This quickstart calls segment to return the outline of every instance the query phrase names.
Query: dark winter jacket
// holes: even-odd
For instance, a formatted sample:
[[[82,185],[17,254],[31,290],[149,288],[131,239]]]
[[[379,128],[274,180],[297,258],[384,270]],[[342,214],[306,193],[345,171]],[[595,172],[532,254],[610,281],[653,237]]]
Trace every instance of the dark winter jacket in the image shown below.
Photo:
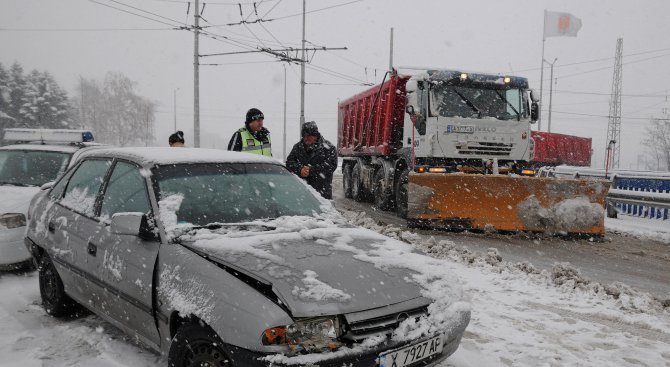
[[[304,178],[308,184],[318,191],[325,199],[332,199],[332,183],[333,173],[337,167],[338,162],[336,147],[322,137],[319,137],[319,140],[310,147],[304,144],[302,140],[294,145],[286,161],[286,165],[289,170],[300,177],[300,172],[303,166],[310,166],[310,173],[308,177]]]

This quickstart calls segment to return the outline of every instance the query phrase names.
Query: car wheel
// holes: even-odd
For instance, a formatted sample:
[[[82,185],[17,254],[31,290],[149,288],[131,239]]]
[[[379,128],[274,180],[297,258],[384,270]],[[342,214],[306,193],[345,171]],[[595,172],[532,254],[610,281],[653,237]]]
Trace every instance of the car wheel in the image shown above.
[[[409,170],[405,169],[400,175],[395,185],[395,194],[396,212],[399,217],[406,219],[408,215],[408,182]]]
[[[389,195],[384,189],[384,168],[380,166],[375,173],[374,180],[373,189],[374,205],[378,208],[382,210],[388,210],[391,205],[391,201]]]
[[[360,202],[364,200],[364,194],[362,184],[361,175],[362,177],[360,165],[356,164],[353,168],[352,173],[351,188],[352,198],[357,201]]]
[[[352,198],[352,165],[348,164],[344,166],[343,171],[343,181],[342,185],[343,185],[344,196],[347,198]]]
[[[203,326],[198,323],[187,323],[179,329],[172,341],[168,357],[168,366],[173,367],[202,367],[200,366],[232,367],[233,363],[224,349],[222,342],[215,332],[209,327]]]
[[[42,258],[39,265],[39,283],[40,293],[42,300],[43,307],[48,314],[56,317],[69,316],[73,315],[78,309],[76,302],[65,293],[63,283],[52,262],[48,255],[45,254]]]

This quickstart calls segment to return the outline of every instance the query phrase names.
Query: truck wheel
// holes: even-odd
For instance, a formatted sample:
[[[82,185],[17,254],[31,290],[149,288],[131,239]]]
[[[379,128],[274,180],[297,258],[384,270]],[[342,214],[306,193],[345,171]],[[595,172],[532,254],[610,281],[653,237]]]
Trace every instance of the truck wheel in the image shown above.
[[[72,316],[78,311],[78,304],[65,293],[63,284],[61,279],[48,255],[45,254],[40,261],[39,270],[39,288],[43,306],[47,314],[55,317]]]
[[[347,198],[352,198],[352,165],[348,164],[344,166],[343,171],[343,181],[342,185],[343,185],[344,196]]]
[[[373,191],[374,205],[378,208],[382,210],[388,210],[391,205],[391,199],[387,192],[384,189],[384,168],[380,167],[375,173],[373,187]]]
[[[351,189],[352,198],[357,201],[360,202],[364,200],[364,194],[362,184],[361,175],[362,177],[360,165],[356,164],[353,168],[352,172]]]
[[[406,219],[408,215],[408,183],[409,169],[405,169],[400,175],[398,179],[395,184],[394,193],[395,191],[395,196],[396,212],[399,217]]]
[[[172,339],[172,343],[168,355],[168,366],[173,367],[190,367],[211,366],[232,367],[233,364],[226,351],[221,340],[218,336],[211,328],[196,322],[188,323],[181,327]]]

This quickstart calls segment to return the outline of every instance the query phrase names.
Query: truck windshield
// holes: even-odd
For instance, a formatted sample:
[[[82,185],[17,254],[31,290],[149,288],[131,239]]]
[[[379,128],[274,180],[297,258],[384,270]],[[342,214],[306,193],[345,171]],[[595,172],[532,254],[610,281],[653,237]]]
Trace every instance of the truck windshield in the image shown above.
[[[276,218],[282,216],[310,216],[321,212],[319,200],[309,191],[299,178],[281,166],[272,164],[241,163],[217,164],[181,164],[160,166],[155,170],[159,187],[158,200],[170,200],[170,196],[179,195],[182,199],[176,214],[178,224],[206,225],[213,223],[235,223]]]
[[[435,85],[431,87],[430,96],[430,116],[456,117],[477,118],[494,118],[500,120],[520,119],[527,116],[527,110],[524,106],[523,92],[518,89],[490,89],[441,85]]]
[[[69,162],[70,154],[65,152],[14,150],[0,150],[0,184],[22,186],[40,186],[48,182],[56,180],[60,173],[64,172]]]

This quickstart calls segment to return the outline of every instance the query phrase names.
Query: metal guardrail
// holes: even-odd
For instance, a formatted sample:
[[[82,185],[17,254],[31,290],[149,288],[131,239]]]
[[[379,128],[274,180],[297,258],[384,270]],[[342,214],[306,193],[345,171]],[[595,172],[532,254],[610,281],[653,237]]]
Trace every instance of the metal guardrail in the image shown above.
[[[612,183],[607,198],[607,211],[608,217],[614,218],[619,214],[668,221],[670,208],[670,172],[658,172],[623,170],[614,170],[605,174],[605,170],[580,167],[561,166],[557,167],[540,169],[539,176],[545,176],[571,178],[587,178],[610,179]]]

